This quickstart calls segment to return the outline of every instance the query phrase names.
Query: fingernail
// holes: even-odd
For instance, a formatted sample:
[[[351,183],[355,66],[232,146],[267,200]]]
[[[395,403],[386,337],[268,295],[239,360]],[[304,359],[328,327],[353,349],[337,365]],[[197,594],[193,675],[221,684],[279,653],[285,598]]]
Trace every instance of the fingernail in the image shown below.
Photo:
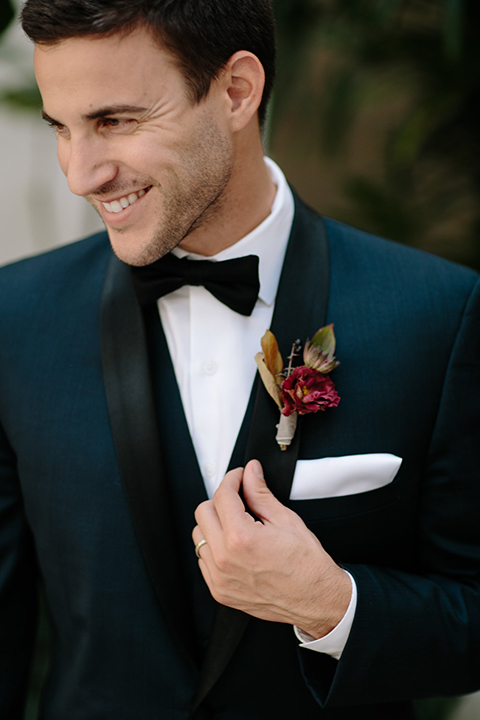
[[[257,460],[252,460],[251,463],[251,468],[254,474],[260,479],[264,480],[263,468],[262,467],[261,463]]]

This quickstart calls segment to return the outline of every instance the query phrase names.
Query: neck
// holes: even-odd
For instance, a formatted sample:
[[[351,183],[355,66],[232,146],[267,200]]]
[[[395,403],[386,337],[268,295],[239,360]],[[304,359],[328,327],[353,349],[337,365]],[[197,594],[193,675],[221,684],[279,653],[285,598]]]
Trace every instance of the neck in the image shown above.
[[[260,135],[258,130],[254,133],[245,133],[235,148],[233,171],[227,186],[219,199],[219,211],[213,214],[205,224],[201,225],[187,235],[179,245],[184,251],[196,253],[207,257],[212,256],[233,245],[253,230],[267,218],[270,213],[275,197],[276,189],[264,161],[264,155]]]

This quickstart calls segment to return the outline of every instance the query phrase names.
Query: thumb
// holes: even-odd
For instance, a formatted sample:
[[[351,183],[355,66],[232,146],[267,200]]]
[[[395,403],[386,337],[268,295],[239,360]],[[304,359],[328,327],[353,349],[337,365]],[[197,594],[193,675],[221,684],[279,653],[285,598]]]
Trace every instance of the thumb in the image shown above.
[[[276,499],[269,489],[264,479],[263,470],[262,466],[258,460],[252,460],[245,467],[243,478],[243,493],[246,503],[251,511],[261,520],[272,521],[283,508],[282,504]]]

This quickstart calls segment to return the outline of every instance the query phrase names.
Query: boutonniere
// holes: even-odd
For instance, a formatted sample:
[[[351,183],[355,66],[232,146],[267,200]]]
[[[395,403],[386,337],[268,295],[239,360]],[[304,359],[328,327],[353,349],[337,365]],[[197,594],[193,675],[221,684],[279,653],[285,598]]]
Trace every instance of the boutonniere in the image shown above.
[[[332,323],[320,329],[311,340],[306,341],[303,353],[303,365],[294,367],[295,359],[300,356],[301,348],[300,341],[294,341],[287,368],[285,367],[276,338],[268,329],[261,341],[262,352],[257,353],[255,357],[261,378],[267,391],[279,407],[281,413],[276,439],[282,451],[286,450],[293,440],[297,424],[298,415],[305,415],[338,406],[340,399],[328,374],[340,364],[335,358],[336,342]]]

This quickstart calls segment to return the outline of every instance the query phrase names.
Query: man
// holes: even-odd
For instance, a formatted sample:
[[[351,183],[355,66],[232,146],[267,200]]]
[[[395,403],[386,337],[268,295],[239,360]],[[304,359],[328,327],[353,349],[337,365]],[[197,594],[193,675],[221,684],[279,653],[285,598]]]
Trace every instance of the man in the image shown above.
[[[72,191],[86,198],[103,216],[114,255],[104,234],[2,270],[0,378],[1,455],[0,459],[2,718],[20,718],[34,626],[37,557],[52,622],[52,663],[41,715],[47,720],[162,718],[410,718],[412,698],[472,691],[480,685],[478,480],[479,299],[477,274],[318,217],[293,196],[278,168],[263,158],[260,130],[274,75],[273,21],[268,0],[163,1],[127,3],[122,0],[27,0],[22,25],[35,44],[35,68],[47,120],[57,131],[59,160]],[[253,359],[266,328],[271,326],[285,358],[297,336],[304,342],[326,323],[335,323],[340,364],[334,376],[341,401],[339,407],[301,418],[291,448],[282,453],[274,439],[279,409],[256,378]],[[259,267],[260,285],[250,276]]]

